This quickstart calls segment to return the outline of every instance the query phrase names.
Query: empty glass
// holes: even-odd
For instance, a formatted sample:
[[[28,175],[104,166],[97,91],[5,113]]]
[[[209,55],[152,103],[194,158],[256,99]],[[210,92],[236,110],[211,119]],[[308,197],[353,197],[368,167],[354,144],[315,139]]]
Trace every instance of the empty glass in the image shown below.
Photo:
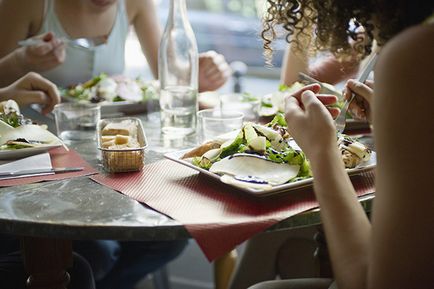
[[[218,136],[241,128],[243,124],[244,114],[241,112],[233,110],[226,110],[222,111],[213,109],[205,109],[197,112],[198,124],[198,134],[199,142],[202,143],[208,140],[214,139]]]
[[[66,103],[56,104],[54,111],[56,125],[57,135],[63,140],[96,140],[96,128],[97,124],[100,119],[100,106],[95,104]]]

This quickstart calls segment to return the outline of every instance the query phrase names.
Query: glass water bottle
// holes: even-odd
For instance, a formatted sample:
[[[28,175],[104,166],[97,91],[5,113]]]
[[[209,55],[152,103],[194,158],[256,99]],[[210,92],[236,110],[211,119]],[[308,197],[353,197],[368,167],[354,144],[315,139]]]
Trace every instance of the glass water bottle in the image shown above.
[[[161,126],[163,134],[178,135],[188,135],[196,131],[196,114],[198,107],[197,97],[198,91],[198,51],[195,36],[187,16],[186,4],[185,0],[170,0],[171,2],[167,21],[160,45],[159,54],[159,62],[158,66],[161,89],[160,99],[161,113]]]

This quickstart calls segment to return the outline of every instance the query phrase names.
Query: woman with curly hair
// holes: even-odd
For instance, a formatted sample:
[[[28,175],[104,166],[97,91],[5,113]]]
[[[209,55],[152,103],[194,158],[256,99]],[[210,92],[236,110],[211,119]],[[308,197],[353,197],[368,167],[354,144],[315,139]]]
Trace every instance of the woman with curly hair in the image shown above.
[[[365,99],[363,108],[354,103],[352,107],[372,117],[377,155],[376,184],[376,196],[370,223],[357,199],[354,189],[341,161],[336,144],[336,130],[332,117],[317,93],[320,88],[316,85],[308,86],[286,99],[286,118],[289,130],[310,160],[314,178],[314,189],[321,208],[321,215],[332,263],[336,283],[332,285],[342,289],[363,288],[434,288],[434,249],[434,198],[433,187],[434,155],[431,151],[434,147],[434,120],[432,110],[434,106],[434,93],[430,85],[434,78],[434,26],[432,20],[434,1],[338,0],[301,0],[295,1],[269,0],[268,12],[265,17],[263,36],[267,54],[270,50],[275,25],[282,25],[290,34],[297,30],[302,32],[309,27],[315,27],[315,36],[311,41],[319,49],[327,49],[342,59],[354,50],[348,45],[348,36],[355,40],[357,55],[363,57],[371,52],[371,43],[374,38],[382,48],[375,69],[375,84],[373,90],[363,84],[352,81],[348,87]],[[279,288],[329,288],[331,280],[297,280],[272,281],[255,285],[250,289]],[[351,21],[364,27],[364,36],[358,35],[348,28]],[[290,39],[296,45],[301,43],[296,35]]]

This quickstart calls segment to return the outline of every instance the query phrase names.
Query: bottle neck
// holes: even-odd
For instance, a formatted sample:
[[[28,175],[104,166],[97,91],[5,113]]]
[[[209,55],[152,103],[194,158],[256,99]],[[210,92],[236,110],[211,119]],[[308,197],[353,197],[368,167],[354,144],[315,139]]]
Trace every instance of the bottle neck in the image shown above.
[[[169,16],[172,21],[173,25],[178,25],[182,23],[187,19],[187,15],[186,2],[185,0],[171,0],[171,3],[169,12]]]

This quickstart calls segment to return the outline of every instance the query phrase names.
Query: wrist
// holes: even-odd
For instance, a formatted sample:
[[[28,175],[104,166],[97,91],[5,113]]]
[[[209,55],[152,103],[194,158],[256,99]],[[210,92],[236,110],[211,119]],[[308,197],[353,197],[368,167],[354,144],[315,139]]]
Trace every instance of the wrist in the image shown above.
[[[22,75],[31,70],[32,69],[29,69],[27,64],[25,60],[25,47],[21,47],[13,51],[12,58],[13,67],[15,67],[17,74]]]
[[[337,146],[337,145],[333,146],[329,146],[329,147],[325,149],[319,150],[315,153],[311,154],[310,158],[309,159],[313,173],[315,174],[315,171],[327,169],[329,167],[333,167],[337,165],[343,165],[341,155]]]

